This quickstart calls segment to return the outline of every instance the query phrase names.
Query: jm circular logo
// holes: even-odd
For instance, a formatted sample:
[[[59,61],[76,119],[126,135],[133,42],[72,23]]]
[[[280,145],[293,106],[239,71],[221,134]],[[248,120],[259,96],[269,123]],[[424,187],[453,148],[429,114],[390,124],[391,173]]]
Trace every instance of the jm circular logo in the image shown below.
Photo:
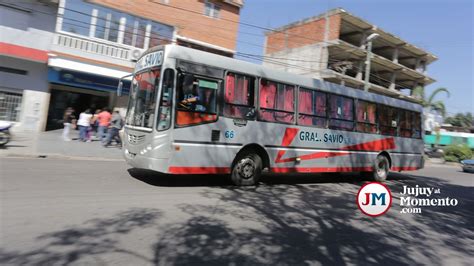
[[[392,204],[392,197],[391,193],[389,189],[386,185],[376,182],[371,182],[363,185],[359,190],[356,200],[359,209],[365,214],[369,216],[374,217],[382,215],[386,213],[390,208]]]

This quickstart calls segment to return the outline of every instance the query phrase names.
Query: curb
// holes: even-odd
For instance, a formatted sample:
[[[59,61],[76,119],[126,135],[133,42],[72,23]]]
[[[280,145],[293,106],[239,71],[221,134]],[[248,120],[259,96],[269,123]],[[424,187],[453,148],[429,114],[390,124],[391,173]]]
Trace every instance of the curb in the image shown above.
[[[55,159],[76,160],[85,160],[104,161],[125,161],[125,159],[97,157],[74,156],[71,156],[59,154],[31,154],[13,153],[10,153],[6,154],[0,155],[0,158],[18,158],[39,159]]]

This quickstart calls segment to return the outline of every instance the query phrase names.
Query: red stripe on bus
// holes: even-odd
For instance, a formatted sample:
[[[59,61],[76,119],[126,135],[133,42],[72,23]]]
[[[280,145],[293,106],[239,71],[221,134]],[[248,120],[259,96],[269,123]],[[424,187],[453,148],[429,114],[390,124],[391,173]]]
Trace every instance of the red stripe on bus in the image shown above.
[[[419,167],[391,167],[391,170],[394,171],[414,171],[420,169]]]
[[[377,151],[390,150],[395,149],[395,142],[393,137],[382,139],[381,139],[353,145],[348,146],[341,148],[341,150],[345,150],[364,151]]]
[[[299,130],[298,128],[286,128],[281,145],[285,147],[290,145],[293,140],[296,136]],[[281,150],[280,150],[277,155],[276,159],[275,160],[276,163],[282,162],[281,159],[285,153],[287,151]],[[284,159],[287,160],[289,159]]]
[[[344,156],[349,154],[351,152],[344,151],[340,151],[342,152],[319,152],[303,155],[298,157],[294,157],[283,159],[279,159],[276,163],[292,162],[296,161],[297,158],[300,158],[300,160],[309,160],[313,159],[326,158],[340,156]]]
[[[173,174],[228,174],[231,172],[230,167],[169,167],[169,172]]]
[[[372,171],[374,167],[273,167],[269,170],[274,173],[313,173],[334,172],[359,172]]]
[[[396,148],[395,142],[393,137],[388,137],[390,138],[381,139],[358,144],[347,146],[340,148],[341,151],[353,150],[354,151],[376,151],[391,150]],[[280,163],[291,162],[296,161],[297,157],[301,160],[309,160],[323,158],[327,158],[347,155],[351,152],[317,152],[296,157],[287,158],[283,159],[282,158],[286,152],[286,150],[280,150],[277,154],[275,161],[275,163]],[[290,145],[298,133],[299,129],[295,128],[286,128],[281,145],[281,146],[286,147]]]

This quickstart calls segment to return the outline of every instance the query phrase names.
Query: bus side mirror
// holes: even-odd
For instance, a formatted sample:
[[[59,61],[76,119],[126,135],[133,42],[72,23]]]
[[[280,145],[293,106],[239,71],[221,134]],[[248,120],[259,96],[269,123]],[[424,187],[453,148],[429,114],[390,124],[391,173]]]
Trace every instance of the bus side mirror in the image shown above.
[[[122,96],[123,82],[121,81],[120,80],[117,88],[117,95],[118,97]]]

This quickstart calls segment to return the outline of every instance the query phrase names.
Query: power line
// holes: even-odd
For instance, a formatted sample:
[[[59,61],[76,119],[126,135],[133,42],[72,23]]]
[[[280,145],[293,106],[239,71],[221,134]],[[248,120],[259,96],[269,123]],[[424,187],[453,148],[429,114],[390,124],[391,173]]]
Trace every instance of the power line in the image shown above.
[[[252,54],[238,53],[241,57],[257,60],[255,59],[261,57],[265,61],[282,66],[289,67],[297,68],[309,71],[309,73],[320,72],[324,70],[315,69],[287,63],[279,61],[276,60],[294,61],[305,62],[326,63],[326,61],[314,61],[297,59],[285,58],[279,58]],[[93,24],[82,21],[70,18],[64,17],[64,15],[48,13],[37,10],[33,11],[57,17],[60,17],[64,20],[68,20],[73,21],[91,26]],[[169,38],[164,38],[148,36],[151,40],[160,40],[167,41],[172,43],[176,43],[175,41]],[[92,17],[91,14],[79,11],[64,7],[61,8],[84,15],[88,17]],[[389,83],[393,83],[392,82],[372,73],[370,75],[376,79],[385,81]],[[104,33],[107,28],[111,29],[110,27],[98,25],[95,25],[96,29],[98,28],[102,28],[105,30],[98,30]],[[68,22],[63,22],[63,23],[80,27],[87,29],[89,29],[89,27],[79,25]],[[270,31],[281,32],[269,28],[253,25],[253,26],[261,29],[272,30]],[[225,38],[214,33],[208,32],[200,31],[198,32],[213,34],[214,37]],[[202,15],[200,12],[189,10],[182,8],[178,8],[184,10],[189,12],[196,13]],[[355,47],[345,53],[350,53],[354,50],[358,50],[360,47]],[[242,42],[249,44],[260,47],[264,47],[264,46],[252,43]],[[146,37],[144,34],[132,33],[137,36]],[[396,87],[397,86],[402,88],[410,86],[403,86],[399,84],[395,83]],[[328,62],[341,62],[338,60],[328,60]],[[101,17],[97,17],[97,19],[101,19],[107,21],[109,20]],[[289,35],[302,37],[302,36],[291,34]],[[176,8],[176,7],[165,5],[165,6],[169,7]],[[333,55],[342,54],[342,53],[331,54]],[[361,69],[356,66],[353,66],[356,68]],[[157,4],[164,5],[160,3],[155,3]],[[251,24],[245,23],[249,26]],[[232,22],[239,23],[231,20]],[[117,32],[118,30],[112,30]]]

